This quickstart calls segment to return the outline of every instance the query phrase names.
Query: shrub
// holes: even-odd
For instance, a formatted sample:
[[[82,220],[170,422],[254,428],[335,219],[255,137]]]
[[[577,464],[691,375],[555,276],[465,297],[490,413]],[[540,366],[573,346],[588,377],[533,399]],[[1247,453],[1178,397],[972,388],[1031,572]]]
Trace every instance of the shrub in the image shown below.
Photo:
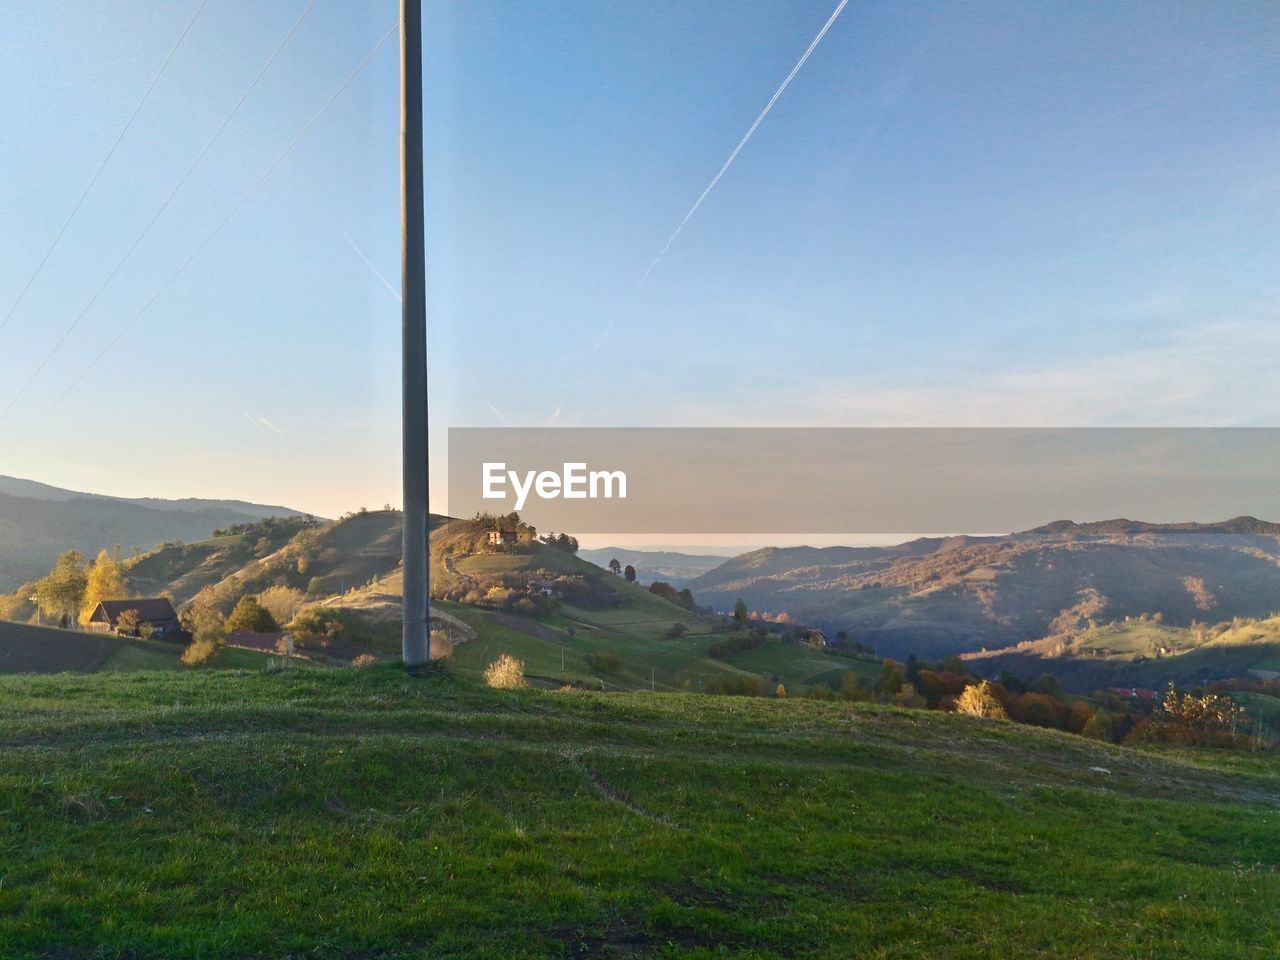
[[[860,685],[857,675],[851,671],[847,671],[841,676],[840,693],[840,699],[847,701],[858,701],[866,699],[867,695]]]
[[[725,658],[733,654],[757,648],[764,645],[765,641],[764,637],[747,634],[738,634],[712,644],[708,651],[709,655],[716,658]]]
[[[278,631],[278,624],[270,612],[259,603],[256,595],[245,595],[239,600],[227,621],[227,629],[231,631],[245,631],[265,633]]]
[[[1111,727],[1111,719],[1101,709],[1093,713],[1080,732],[1083,737],[1106,742],[1110,739]]]
[[[484,670],[484,678],[488,686],[497,689],[510,690],[523,688],[527,686],[524,675],[524,662],[504,653]]]
[[[761,692],[761,685],[759,680],[749,676],[720,676],[708,681],[705,687],[706,692],[719,695],[750,696],[759,696]]]
[[[776,688],[774,694],[778,698],[787,698],[788,694],[784,684],[780,682]]]
[[[222,642],[209,639],[195,639],[184,650],[180,658],[182,664],[189,667],[196,667],[208,664],[217,654],[222,647]]]
[[[806,698],[820,701],[832,701],[835,696],[831,689],[824,685],[820,684],[809,688],[804,695]]]
[[[454,652],[454,643],[446,631],[438,629],[431,629],[429,638],[430,650],[430,659],[435,660],[445,660],[451,658]]]
[[[352,660],[351,667],[360,668],[372,665],[378,662],[377,657],[371,654],[365,653],[361,653]]]
[[[665,635],[667,639],[677,639],[687,633],[688,629],[687,625],[681,622],[676,622],[666,631]]]
[[[595,673],[603,673],[616,674],[621,668],[621,656],[615,652],[605,651],[587,655],[587,661]]]
[[[955,706],[957,711],[971,716],[998,719],[1007,719],[1008,715],[1003,706],[991,691],[991,684],[985,680],[980,683],[966,687],[960,694]]]

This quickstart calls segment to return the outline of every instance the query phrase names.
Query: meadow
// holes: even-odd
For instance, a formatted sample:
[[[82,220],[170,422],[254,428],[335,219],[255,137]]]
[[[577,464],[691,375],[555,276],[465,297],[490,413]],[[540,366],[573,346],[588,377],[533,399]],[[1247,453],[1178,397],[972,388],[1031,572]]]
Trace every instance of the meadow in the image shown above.
[[[392,665],[357,670],[225,671],[0,677],[0,955],[7,957],[530,957],[1213,958],[1272,957],[1280,950],[1280,919],[1271,907],[1280,893],[1280,772],[1272,755],[1122,748],[1009,723],[872,705],[679,694],[493,691],[446,672],[410,677]]]

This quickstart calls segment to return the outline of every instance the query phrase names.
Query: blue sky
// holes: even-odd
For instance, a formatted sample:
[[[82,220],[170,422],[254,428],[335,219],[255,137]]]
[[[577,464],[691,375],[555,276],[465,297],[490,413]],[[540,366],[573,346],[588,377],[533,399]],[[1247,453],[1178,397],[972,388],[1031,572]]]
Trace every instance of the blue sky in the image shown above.
[[[740,155],[642,285],[645,269],[825,21],[835,2],[467,3],[427,3],[426,70],[429,310],[435,503],[443,501],[444,429],[463,425],[1274,425],[1280,404],[1279,231],[1280,16],[1273,4],[850,3]],[[228,496],[282,502],[327,514],[398,501],[398,303],[376,274],[398,287],[397,49],[394,36],[132,330],[51,413],[44,413],[240,199],[395,22],[393,2],[321,0],[155,227],[0,425],[0,473],[121,495]],[[198,0],[1,2],[0,310],[7,312],[193,12]],[[0,337],[0,409],[76,318],[305,8],[308,0],[208,0],[138,118]]]

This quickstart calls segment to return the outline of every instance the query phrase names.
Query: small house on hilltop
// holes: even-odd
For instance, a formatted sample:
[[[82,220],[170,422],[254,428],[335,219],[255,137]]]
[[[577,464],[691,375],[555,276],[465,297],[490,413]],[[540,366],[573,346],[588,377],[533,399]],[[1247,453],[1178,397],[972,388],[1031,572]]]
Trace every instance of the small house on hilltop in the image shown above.
[[[503,530],[488,530],[488,543],[492,546],[514,545],[519,541],[516,532]]]
[[[141,628],[149,628],[150,635],[162,639],[176,639],[182,631],[178,616],[169,600],[165,598],[140,598],[136,599],[112,600],[100,601],[87,623],[90,630],[135,636]]]

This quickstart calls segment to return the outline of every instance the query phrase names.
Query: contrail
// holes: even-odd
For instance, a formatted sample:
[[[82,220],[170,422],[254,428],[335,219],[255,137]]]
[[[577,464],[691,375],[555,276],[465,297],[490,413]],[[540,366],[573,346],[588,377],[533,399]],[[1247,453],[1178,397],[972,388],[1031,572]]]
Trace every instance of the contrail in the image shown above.
[[[650,273],[662,258],[701,204],[724,175],[793,79],[800,70],[842,12],[849,0],[840,0],[840,2],[804,53],[778,88],[714,177],[700,195],[644,273],[639,283],[643,285]]]
[[[339,228],[339,232],[366,265],[388,290],[398,303],[402,301],[401,292],[395,288],[369,259],[344,229]]]

